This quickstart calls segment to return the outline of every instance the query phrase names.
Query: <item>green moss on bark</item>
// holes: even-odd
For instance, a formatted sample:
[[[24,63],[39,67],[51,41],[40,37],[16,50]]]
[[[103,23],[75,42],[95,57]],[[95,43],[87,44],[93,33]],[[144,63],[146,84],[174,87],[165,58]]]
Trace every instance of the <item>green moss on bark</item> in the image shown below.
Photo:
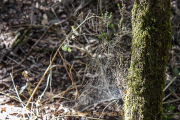
[[[171,29],[170,14],[171,16],[170,4],[170,0],[136,0],[133,7],[132,14],[132,29],[133,29],[132,33],[133,37],[132,42],[132,46],[131,63],[129,71],[127,78],[127,93],[125,99],[125,103],[124,107],[125,113],[125,119],[128,120],[162,120],[162,103],[163,91],[165,84],[165,67],[167,62],[168,54],[169,47],[171,46],[171,38],[172,34]]]

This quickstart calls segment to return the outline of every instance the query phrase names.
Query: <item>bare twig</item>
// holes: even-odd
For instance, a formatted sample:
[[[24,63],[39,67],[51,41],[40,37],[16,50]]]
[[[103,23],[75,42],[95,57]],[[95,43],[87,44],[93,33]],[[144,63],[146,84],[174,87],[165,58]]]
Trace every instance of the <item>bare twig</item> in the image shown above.
[[[163,92],[170,86],[177,77],[174,77],[164,89]]]
[[[177,100],[172,100],[169,102],[163,102],[163,104],[173,103],[176,102],[180,101],[180,99],[175,99]]]

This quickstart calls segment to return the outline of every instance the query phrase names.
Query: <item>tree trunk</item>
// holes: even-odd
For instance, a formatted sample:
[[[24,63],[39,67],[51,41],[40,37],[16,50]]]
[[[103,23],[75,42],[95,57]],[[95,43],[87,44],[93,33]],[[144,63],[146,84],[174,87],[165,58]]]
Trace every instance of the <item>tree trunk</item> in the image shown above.
[[[132,12],[132,33],[133,37],[132,42],[132,46],[131,63],[129,71],[127,78],[127,93],[126,93],[124,109],[125,113],[125,120],[161,120],[163,112],[162,106],[163,90],[165,86],[165,68],[167,63],[168,53],[169,48],[171,45],[171,23],[170,19],[171,11],[171,5],[170,0],[135,0]]]

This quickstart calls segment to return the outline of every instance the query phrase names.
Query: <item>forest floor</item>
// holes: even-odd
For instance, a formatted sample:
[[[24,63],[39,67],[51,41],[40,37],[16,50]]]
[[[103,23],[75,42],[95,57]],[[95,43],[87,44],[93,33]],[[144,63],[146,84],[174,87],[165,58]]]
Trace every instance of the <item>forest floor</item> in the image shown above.
[[[1,0],[0,3],[0,89],[0,119],[51,119],[74,120],[100,119],[111,120],[119,120],[123,119],[123,99],[126,93],[126,80],[127,70],[130,64],[131,42],[132,37],[131,30],[131,11],[134,0],[130,0],[123,2],[120,0],[109,0],[98,2],[95,0],[63,0],[60,2],[57,0]],[[171,0],[172,6],[172,17],[171,15],[173,35],[172,40],[172,45],[169,56],[166,74],[166,88],[163,101],[164,115],[164,120],[180,120],[180,79],[179,75],[180,67],[180,28],[180,4],[179,0]],[[23,109],[27,107],[29,109]]]

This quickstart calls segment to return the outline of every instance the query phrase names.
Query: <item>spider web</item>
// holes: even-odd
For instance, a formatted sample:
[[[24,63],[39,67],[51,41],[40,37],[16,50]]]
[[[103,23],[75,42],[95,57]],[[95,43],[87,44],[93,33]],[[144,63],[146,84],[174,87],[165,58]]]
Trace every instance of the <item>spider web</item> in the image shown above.
[[[117,51],[118,49],[111,46],[116,46],[109,43],[105,43],[104,45],[99,45],[95,53],[96,55],[93,60],[88,63],[93,67],[97,69],[95,70],[91,68],[88,68],[89,73],[87,73],[91,75],[85,77],[88,79],[86,84],[82,91],[83,91],[79,97],[75,106],[82,110],[83,111],[87,109],[95,106],[106,101],[116,100],[123,99],[123,94],[122,94],[125,90],[126,86],[125,77],[126,79],[127,68],[126,66],[121,64],[120,62],[120,58],[124,57],[118,52]],[[94,76],[95,77],[91,77],[89,76]]]

